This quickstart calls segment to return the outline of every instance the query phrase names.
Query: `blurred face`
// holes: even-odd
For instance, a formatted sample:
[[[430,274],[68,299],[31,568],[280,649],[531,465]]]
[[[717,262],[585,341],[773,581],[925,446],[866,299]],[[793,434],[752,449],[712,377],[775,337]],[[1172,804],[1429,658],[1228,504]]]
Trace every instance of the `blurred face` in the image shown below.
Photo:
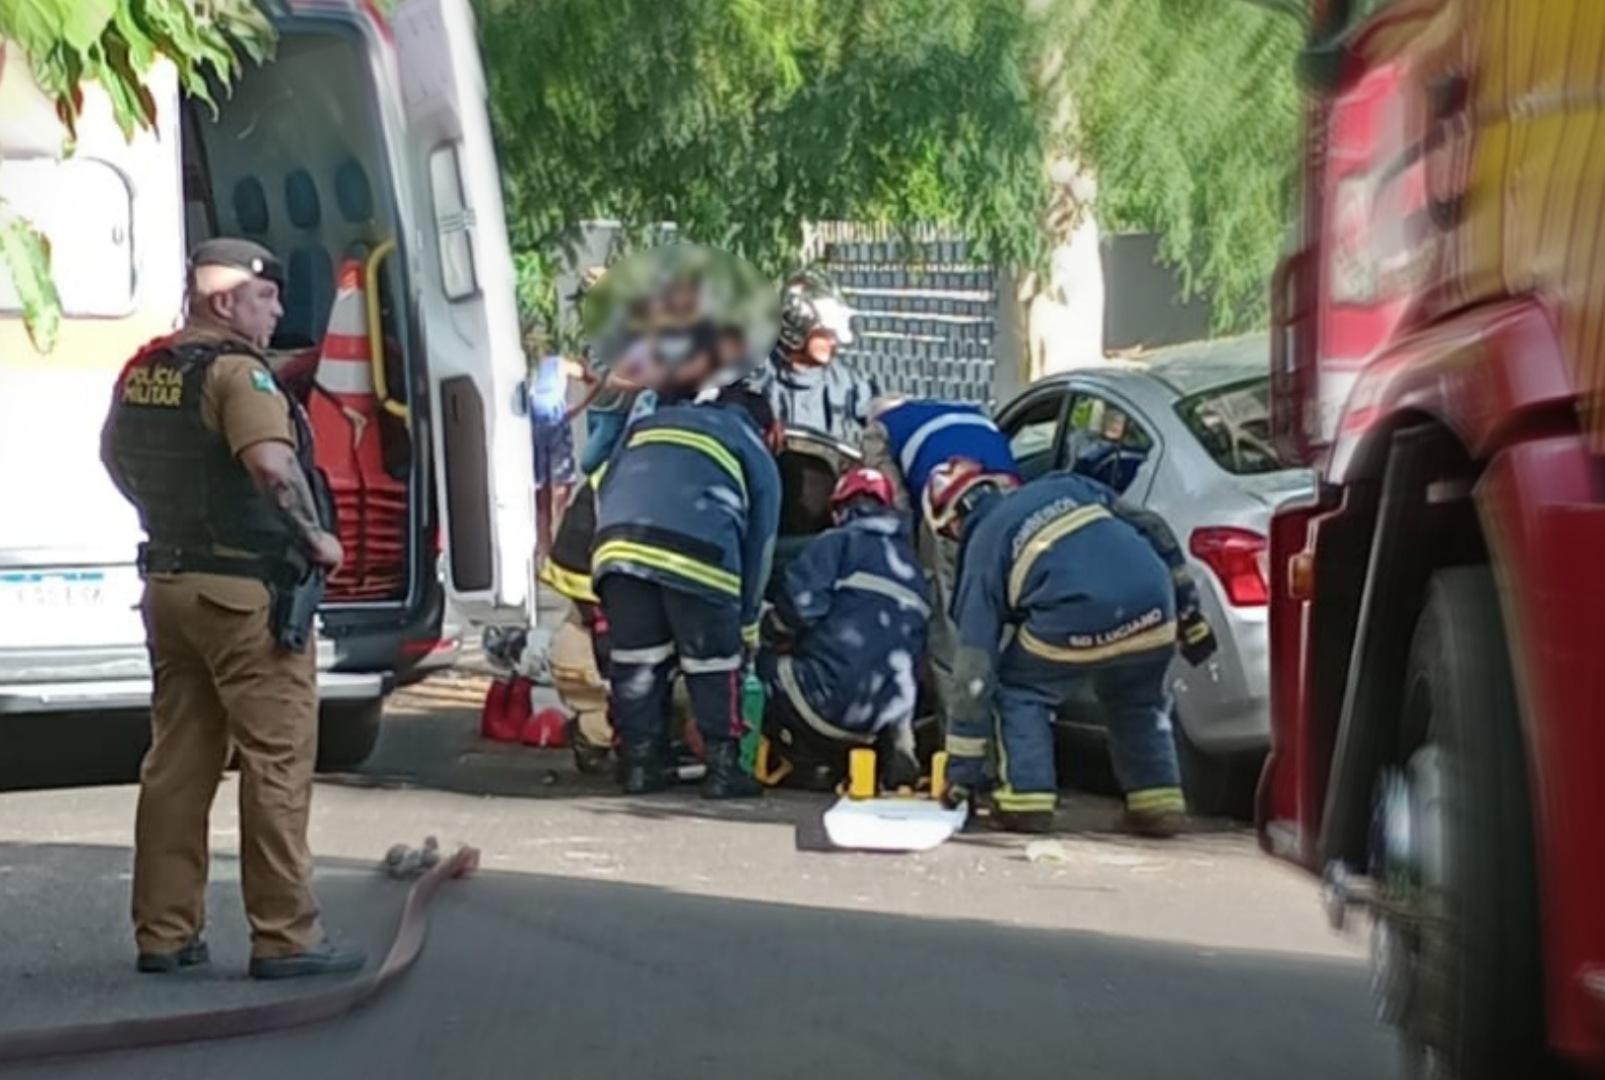
[[[835,333],[830,330],[821,328],[810,332],[803,345],[800,356],[803,361],[815,366],[825,366],[833,360],[837,347],[837,339]]]
[[[231,289],[210,294],[206,299],[209,312],[215,321],[258,348],[266,348],[283,313],[277,284],[267,279],[254,277]]]
[[[744,361],[746,354],[746,340],[743,334],[732,331],[723,331],[718,338],[718,362],[721,367],[736,367]]]

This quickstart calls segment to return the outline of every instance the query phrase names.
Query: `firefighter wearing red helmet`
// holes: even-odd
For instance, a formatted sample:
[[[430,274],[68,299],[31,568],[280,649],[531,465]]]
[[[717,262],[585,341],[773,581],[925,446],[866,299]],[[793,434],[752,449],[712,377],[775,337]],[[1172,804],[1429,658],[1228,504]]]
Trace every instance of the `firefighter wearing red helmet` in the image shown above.
[[[892,481],[878,469],[856,468],[841,476],[830,500],[835,526],[814,538],[777,577],[770,594],[774,605],[766,621],[767,646],[758,659],[770,703],[765,732],[791,775],[802,786],[831,789],[844,772],[848,751],[856,746],[877,747],[885,782],[893,786],[911,783],[918,777],[913,728],[930,601],[904,521],[894,508]]]
[[[1090,685],[1104,711],[1116,775],[1126,795],[1126,827],[1144,835],[1169,836],[1177,832],[1186,813],[1171,727],[1166,672],[1178,646],[1190,663],[1203,663],[1215,645],[1173,534],[1159,517],[1122,504],[1111,489],[1073,473],[1048,475],[1021,486],[972,460],[953,459],[933,470],[923,497],[931,525],[961,540],[958,578],[952,611],[959,638],[954,681],[959,690],[947,731],[948,777],[958,796],[983,795],[991,824],[1016,831],[1050,831],[1057,802],[1052,715],[1082,687]]]

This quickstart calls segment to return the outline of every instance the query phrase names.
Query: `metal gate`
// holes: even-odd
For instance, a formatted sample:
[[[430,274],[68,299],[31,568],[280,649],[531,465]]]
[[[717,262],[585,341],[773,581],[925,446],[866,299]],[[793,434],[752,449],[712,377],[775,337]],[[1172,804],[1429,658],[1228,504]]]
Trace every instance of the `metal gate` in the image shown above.
[[[805,255],[835,279],[855,312],[853,344],[844,347],[841,355],[874,381],[881,392],[973,402],[988,407],[993,405],[996,359],[998,281],[993,269],[969,261],[969,245],[961,238],[928,227],[903,234],[885,227],[847,222],[826,222],[809,226]]]

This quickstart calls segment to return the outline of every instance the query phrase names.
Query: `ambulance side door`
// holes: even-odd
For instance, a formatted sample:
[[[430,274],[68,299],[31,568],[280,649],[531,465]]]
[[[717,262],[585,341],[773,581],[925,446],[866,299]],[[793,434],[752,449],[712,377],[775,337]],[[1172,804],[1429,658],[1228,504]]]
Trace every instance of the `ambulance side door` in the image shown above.
[[[473,622],[519,622],[534,615],[534,522],[531,439],[527,419],[516,410],[525,369],[514,292],[514,276],[473,18],[467,0],[406,0],[396,6],[391,21],[404,108],[406,152],[420,221],[410,222],[420,269],[420,319],[433,418],[432,439],[448,593],[455,607]]]

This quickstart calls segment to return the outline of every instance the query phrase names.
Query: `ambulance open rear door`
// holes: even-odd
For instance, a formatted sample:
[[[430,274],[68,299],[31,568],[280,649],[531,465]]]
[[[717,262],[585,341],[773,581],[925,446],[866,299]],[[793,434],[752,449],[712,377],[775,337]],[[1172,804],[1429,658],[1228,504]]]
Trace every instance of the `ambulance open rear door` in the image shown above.
[[[473,18],[467,0],[406,0],[396,6],[391,20],[405,116],[405,151],[417,213],[414,259],[421,270],[419,310],[431,402],[433,454],[448,595],[462,615],[475,622],[506,623],[532,618],[534,529],[531,443],[526,419],[514,409],[525,367],[514,295],[514,277]]]

